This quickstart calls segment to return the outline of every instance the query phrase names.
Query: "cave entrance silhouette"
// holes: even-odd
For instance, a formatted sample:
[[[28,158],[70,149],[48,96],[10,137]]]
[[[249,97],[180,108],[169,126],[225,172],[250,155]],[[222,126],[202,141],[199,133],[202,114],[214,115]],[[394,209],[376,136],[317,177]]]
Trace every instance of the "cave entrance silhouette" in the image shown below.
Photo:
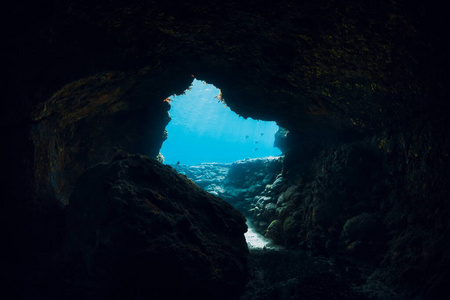
[[[282,154],[280,150],[274,147],[275,134],[278,129],[276,122],[268,122],[255,120],[250,118],[244,119],[232,111],[222,100],[220,90],[214,86],[203,81],[193,80],[189,89],[183,94],[169,98],[171,108],[169,112],[171,120],[167,127],[168,137],[160,151],[164,158],[164,163],[172,166],[179,172],[187,176],[203,189],[229,202],[236,207],[235,199],[230,199],[235,192],[233,186],[224,184],[231,164],[239,160],[263,158],[278,156]],[[245,235],[249,248],[265,248],[271,241],[254,230],[251,220],[247,218],[247,224],[249,229]],[[243,214],[248,215],[244,208]],[[249,174],[250,178],[254,174]]]
[[[250,118],[245,119],[235,113],[221,101],[219,88],[205,82],[194,79],[190,87],[184,94],[171,97],[171,108],[169,112],[172,119],[166,128],[168,136],[160,151],[164,157],[166,165],[179,163],[189,165],[194,165],[206,162],[230,163],[239,160],[249,158],[257,158],[281,155],[281,151],[273,146],[275,133],[278,129],[276,122],[269,122],[254,120]]]

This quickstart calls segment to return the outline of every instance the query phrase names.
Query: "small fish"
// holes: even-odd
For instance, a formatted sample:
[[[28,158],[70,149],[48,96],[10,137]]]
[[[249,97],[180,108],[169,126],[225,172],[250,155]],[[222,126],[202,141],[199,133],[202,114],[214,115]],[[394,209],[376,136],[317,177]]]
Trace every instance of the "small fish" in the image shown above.
[[[265,134],[263,133],[259,134],[262,136]]]
[[[246,137],[245,135],[245,139],[249,138],[248,134]]]
[[[255,148],[254,151],[257,151],[258,149],[259,148]]]
[[[180,163],[178,160],[176,164],[179,165]]]
[[[258,141],[255,141],[255,144],[258,144]]]

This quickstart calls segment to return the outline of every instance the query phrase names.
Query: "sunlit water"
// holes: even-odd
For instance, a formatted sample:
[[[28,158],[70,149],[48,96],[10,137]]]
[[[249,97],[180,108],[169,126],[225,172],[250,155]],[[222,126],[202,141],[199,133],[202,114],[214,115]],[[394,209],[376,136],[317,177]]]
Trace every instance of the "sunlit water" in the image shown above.
[[[174,164],[178,162],[182,164],[193,165],[205,162],[215,162],[228,163],[247,158],[256,158],[281,155],[281,151],[273,146],[274,140],[274,135],[278,128],[277,123],[254,120],[250,118],[246,119],[240,117],[217,99],[220,90],[201,81],[194,80],[191,88],[185,95],[173,96],[169,113],[172,119],[166,128],[168,133],[168,138],[162,146],[161,153],[164,157],[166,164]]]
[[[273,241],[254,231],[251,222],[250,223],[248,219],[247,221],[248,229],[246,233],[244,235],[249,249],[281,249],[281,247],[273,244]]]

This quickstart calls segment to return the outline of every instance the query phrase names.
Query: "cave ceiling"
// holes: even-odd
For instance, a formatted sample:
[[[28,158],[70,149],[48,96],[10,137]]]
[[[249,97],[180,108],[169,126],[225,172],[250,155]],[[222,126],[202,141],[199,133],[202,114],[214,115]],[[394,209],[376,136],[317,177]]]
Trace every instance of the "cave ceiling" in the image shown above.
[[[228,106],[240,115],[265,120],[273,120],[295,132],[310,134],[321,130],[348,133],[369,133],[391,125],[409,120],[419,112],[441,105],[434,95],[447,94],[445,68],[448,59],[439,41],[443,39],[438,21],[430,22],[439,19],[438,8],[431,11],[423,4],[417,5],[410,1],[250,1],[246,2],[196,1],[173,4],[165,1],[117,1],[48,1],[43,4],[25,4],[11,11],[11,48],[9,70],[13,75],[8,80],[8,89],[12,91],[22,87],[20,98],[34,104],[47,100],[65,85],[78,80],[106,72],[122,72],[133,78],[140,77],[144,69],[147,77],[143,79],[160,99],[142,99],[142,101],[162,101],[164,97],[185,90],[193,76],[219,87]]]

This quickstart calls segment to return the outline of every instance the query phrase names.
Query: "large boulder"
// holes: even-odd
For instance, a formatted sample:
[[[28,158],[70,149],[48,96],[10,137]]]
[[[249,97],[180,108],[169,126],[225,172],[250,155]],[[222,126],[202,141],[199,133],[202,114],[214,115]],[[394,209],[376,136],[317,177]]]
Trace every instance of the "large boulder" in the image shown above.
[[[133,155],[120,155],[109,163],[101,163],[89,169],[80,177],[67,209],[67,239],[65,244],[64,273],[69,275],[61,282],[65,297],[80,299],[157,299],[175,299],[196,297],[202,299],[234,299],[238,297],[246,279],[246,260],[248,251],[244,236],[247,227],[243,215],[226,202],[204,191],[184,176],[177,174],[173,169],[145,156]]]

